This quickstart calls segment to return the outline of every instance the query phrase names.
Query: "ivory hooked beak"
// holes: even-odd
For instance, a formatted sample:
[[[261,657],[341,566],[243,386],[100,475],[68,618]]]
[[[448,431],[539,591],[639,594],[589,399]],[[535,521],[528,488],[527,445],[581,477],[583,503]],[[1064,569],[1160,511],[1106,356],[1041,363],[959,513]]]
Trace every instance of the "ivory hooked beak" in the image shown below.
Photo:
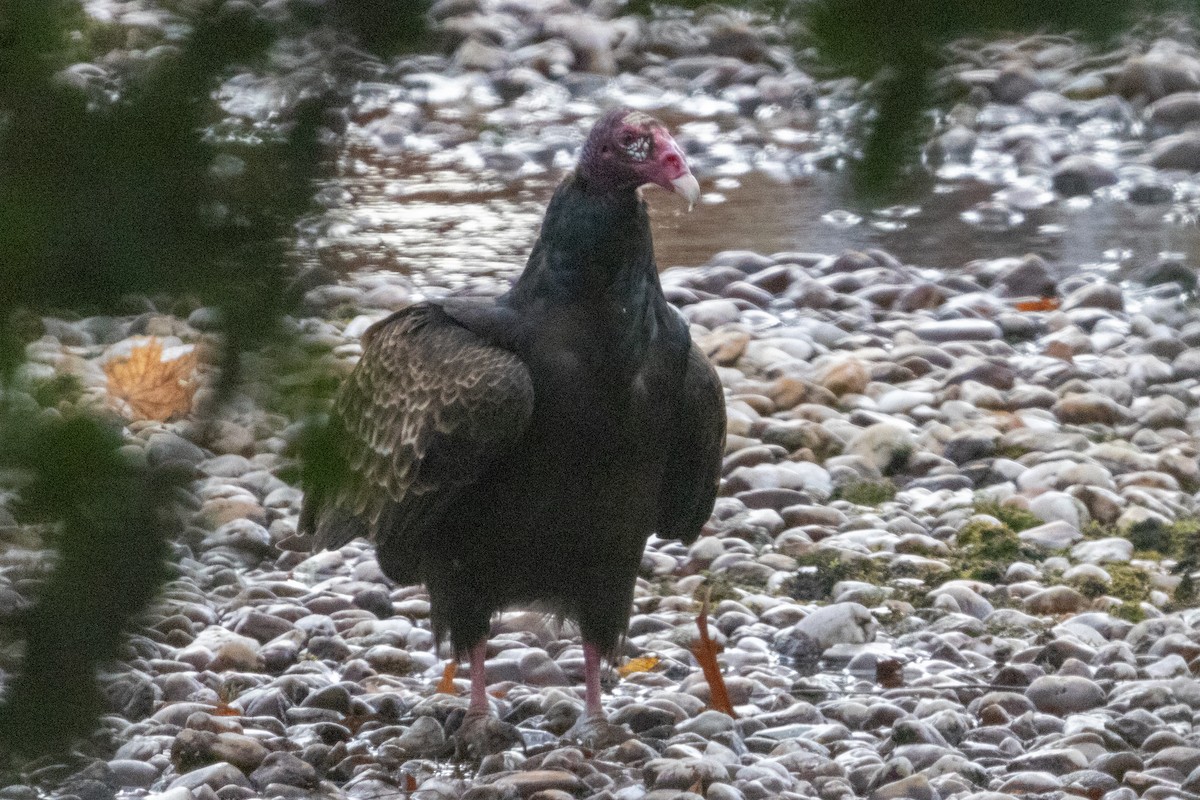
[[[697,179],[689,172],[671,181],[673,191],[683,197],[688,203],[688,210],[691,211],[699,199],[701,194],[701,190]]]

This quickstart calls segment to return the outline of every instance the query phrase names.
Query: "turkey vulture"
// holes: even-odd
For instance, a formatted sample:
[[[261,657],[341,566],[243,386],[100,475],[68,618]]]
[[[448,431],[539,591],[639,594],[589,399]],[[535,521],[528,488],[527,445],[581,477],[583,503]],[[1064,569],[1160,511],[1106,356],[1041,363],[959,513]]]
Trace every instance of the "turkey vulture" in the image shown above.
[[[627,627],[641,556],[650,534],[692,543],[711,512],[718,486],[726,418],[719,380],[660,287],[646,206],[637,190],[654,183],[695,202],[700,191],[680,149],[661,123],[644,113],[619,108],[597,121],[583,147],[577,169],[557,187],[524,270],[509,292],[495,300],[445,299],[414,304],[373,325],[363,337],[363,356],[337,395],[330,422],[332,448],[344,466],[333,480],[307,485],[299,532],[312,537],[314,549],[337,548],[359,535],[374,538],[381,569],[400,585],[424,583],[429,589],[434,636],[470,659],[470,717],[487,715],[484,664],[490,619],[496,611],[528,605],[577,621],[585,647],[585,722],[605,726],[600,697],[600,659],[612,655]]]

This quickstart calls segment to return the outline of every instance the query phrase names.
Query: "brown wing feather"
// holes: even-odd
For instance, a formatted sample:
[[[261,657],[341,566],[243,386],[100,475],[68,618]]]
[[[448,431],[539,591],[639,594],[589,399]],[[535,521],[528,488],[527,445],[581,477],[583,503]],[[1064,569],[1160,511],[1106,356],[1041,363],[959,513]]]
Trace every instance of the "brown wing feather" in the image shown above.
[[[490,345],[457,323],[436,305],[417,305],[401,311],[373,326],[364,337],[364,355],[337,395],[331,421],[333,440],[344,465],[330,486],[307,492],[300,533],[313,535],[313,550],[339,546],[357,536],[369,535],[395,553],[417,547],[422,530],[462,488],[472,483],[523,435],[533,409],[533,389],[528,369],[514,353]]]
[[[691,543],[698,537],[701,529],[710,516],[718,489],[724,448],[726,421],[723,391],[717,374],[700,349],[693,343],[689,353],[674,449],[669,456],[659,502],[658,535]]]

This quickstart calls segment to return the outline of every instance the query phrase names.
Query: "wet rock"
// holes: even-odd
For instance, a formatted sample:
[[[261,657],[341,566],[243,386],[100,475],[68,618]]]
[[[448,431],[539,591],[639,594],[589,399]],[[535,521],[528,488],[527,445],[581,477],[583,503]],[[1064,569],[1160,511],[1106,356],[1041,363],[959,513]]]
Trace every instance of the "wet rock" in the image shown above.
[[[1048,773],[1052,775],[1063,775],[1083,769],[1088,765],[1086,759],[1078,750],[1068,749],[1045,749],[1019,756],[1013,760],[1011,768],[1036,773]]]
[[[794,632],[814,642],[822,650],[843,643],[863,643],[873,641],[878,625],[870,611],[859,603],[839,603],[816,609],[791,628]]]
[[[1044,259],[1039,256],[1031,254],[1022,258],[1011,266],[1003,270],[996,278],[995,290],[1002,296],[1013,297],[1041,297],[1054,296],[1056,291],[1056,282],[1052,276]],[[1066,192],[1056,186],[1057,190],[1065,194]],[[1067,160],[1060,164],[1060,169],[1064,166]]]
[[[468,71],[475,70],[487,72],[498,71],[504,68],[508,62],[508,56],[504,49],[489,44],[477,38],[472,37],[463,42],[454,55],[454,63],[460,68]]]
[[[1164,137],[1156,141],[1150,146],[1146,156],[1147,162],[1157,169],[1171,169],[1191,172],[1200,171],[1200,132],[1189,131],[1182,133]]]
[[[1098,684],[1086,678],[1074,676],[1048,675],[1035,679],[1026,690],[1025,694],[1039,710],[1049,714],[1062,715],[1087,711],[1104,705],[1106,698],[1105,692]]]
[[[1173,132],[1200,123],[1200,92],[1179,92],[1159,99],[1146,108],[1145,115],[1147,122],[1155,128]]]
[[[992,85],[992,93],[997,102],[1012,104],[1018,103],[1029,94],[1042,88],[1042,83],[1036,72],[1022,64],[1010,64],[1001,69]]]
[[[1124,295],[1119,286],[1107,283],[1090,283],[1073,291],[1065,297],[1062,306],[1064,311],[1080,308],[1098,308],[1119,311],[1124,310]]]
[[[1084,155],[1074,155],[1063,159],[1056,167],[1052,176],[1052,184],[1056,192],[1066,197],[1089,195],[1098,189],[1117,183],[1117,176],[1115,171],[1103,165],[1094,158]]]
[[[152,434],[149,439],[146,453],[147,461],[153,466],[159,466],[178,465],[188,467],[196,466],[207,458],[208,454],[198,446],[175,434],[167,432]]]
[[[937,800],[940,796],[939,792],[931,786],[929,778],[922,774],[916,774],[886,784],[873,791],[869,796],[869,800],[930,800]]]
[[[504,791],[513,791],[521,797],[529,797],[538,792],[557,790],[573,794],[579,791],[584,785],[582,781],[570,772],[558,769],[545,769],[541,770],[532,770],[502,775],[490,784]]]
[[[922,339],[931,342],[987,341],[1001,338],[1002,332],[998,325],[988,320],[976,319],[960,319],[931,322],[919,325],[913,331]]]
[[[686,790],[698,784],[705,788],[714,783],[723,783],[729,780],[728,771],[723,765],[713,759],[705,758],[686,758],[677,760],[657,759],[646,764],[647,784],[656,789]]]
[[[1038,591],[1025,598],[1024,603],[1025,607],[1030,613],[1039,614],[1067,614],[1076,613],[1085,609],[1088,605],[1086,598],[1073,588],[1062,586],[1056,586]]]
[[[1119,94],[1131,99],[1140,98],[1153,101],[1177,92],[1200,90],[1200,67],[1194,58],[1164,49],[1150,52],[1144,56],[1135,57],[1126,61],[1117,77],[1114,87]]]
[[[228,786],[235,786],[250,789],[251,785],[244,774],[231,764],[221,762],[193,770],[175,779],[169,786],[168,790],[186,789],[195,791],[203,787],[216,791]]]
[[[707,739],[711,739],[718,734],[734,730],[734,720],[723,712],[709,710],[705,711],[693,718],[678,723],[677,730],[681,733],[695,733]]]
[[[119,787],[148,789],[159,777],[162,771],[159,767],[145,762],[131,759],[115,759],[108,762],[112,784]]]
[[[261,790],[272,784],[279,784],[307,789],[315,789],[319,781],[319,777],[314,767],[291,753],[283,752],[274,752],[267,756],[259,767],[250,774],[250,781]]]
[[[705,328],[712,330],[722,325],[736,321],[741,316],[737,305],[731,300],[715,299],[702,301],[684,309],[684,313],[690,321]]]

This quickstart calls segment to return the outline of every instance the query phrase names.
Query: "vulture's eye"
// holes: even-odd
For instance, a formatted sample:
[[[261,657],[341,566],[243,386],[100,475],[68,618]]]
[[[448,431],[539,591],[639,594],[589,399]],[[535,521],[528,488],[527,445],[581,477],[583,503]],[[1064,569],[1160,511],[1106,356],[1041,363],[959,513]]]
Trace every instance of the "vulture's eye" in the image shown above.
[[[639,161],[645,161],[650,157],[652,146],[651,138],[646,135],[639,135],[630,133],[626,133],[621,135],[619,140],[621,148],[632,160]]]

